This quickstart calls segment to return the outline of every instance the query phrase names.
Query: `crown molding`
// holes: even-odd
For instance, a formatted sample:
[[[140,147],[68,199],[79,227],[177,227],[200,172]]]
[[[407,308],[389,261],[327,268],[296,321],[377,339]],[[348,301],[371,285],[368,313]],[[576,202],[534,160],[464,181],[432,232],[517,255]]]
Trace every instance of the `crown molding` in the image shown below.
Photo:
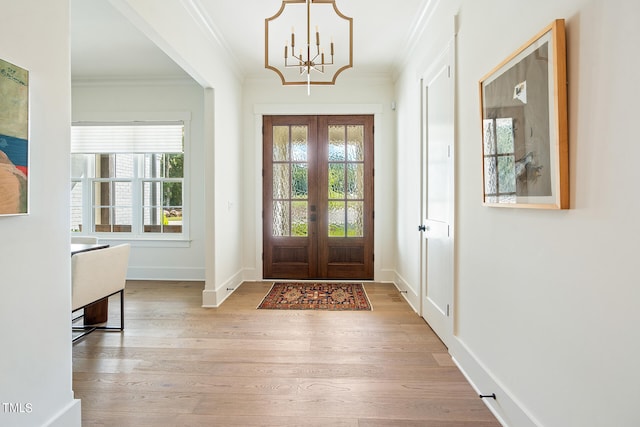
[[[423,0],[423,2],[420,10],[412,24],[405,43],[408,49],[399,51],[399,56],[397,61],[393,62],[400,65],[400,67],[393,72],[394,80],[399,74],[399,70],[405,67],[407,63],[416,49],[420,39],[424,33],[440,2],[440,0]]]
[[[119,76],[108,75],[103,76],[79,77],[71,77],[71,87],[108,86],[164,86],[175,85],[199,85],[199,83],[187,76],[142,76],[138,75],[128,76]]]
[[[211,41],[221,47],[231,61],[230,65],[237,76],[244,76],[246,72],[234,52],[218,27],[216,26],[200,0],[180,0],[182,4],[192,18],[200,27]]]

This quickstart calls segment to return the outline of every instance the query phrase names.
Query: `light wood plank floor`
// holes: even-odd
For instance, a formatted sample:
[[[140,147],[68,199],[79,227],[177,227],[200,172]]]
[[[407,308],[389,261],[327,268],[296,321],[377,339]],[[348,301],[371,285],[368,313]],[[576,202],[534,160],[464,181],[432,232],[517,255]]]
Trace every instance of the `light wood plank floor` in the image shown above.
[[[189,426],[358,426],[487,427],[500,425],[481,401],[447,354],[446,349],[430,329],[390,284],[364,284],[374,308],[373,312],[338,312],[255,310],[272,283],[244,283],[217,309],[201,308],[202,283],[136,281],[127,283],[125,305],[125,332],[95,332],[73,346],[73,388],[76,398],[82,399],[83,426]],[[117,298],[112,301],[110,319],[118,320]]]

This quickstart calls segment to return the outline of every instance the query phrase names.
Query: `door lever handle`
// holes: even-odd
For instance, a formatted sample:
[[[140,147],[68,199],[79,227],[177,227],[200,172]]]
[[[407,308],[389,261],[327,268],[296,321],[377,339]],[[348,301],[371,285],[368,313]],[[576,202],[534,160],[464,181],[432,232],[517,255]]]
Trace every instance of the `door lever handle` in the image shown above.
[[[419,225],[418,227],[418,231],[423,231],[423,232],[427,230],[427,229],[425,225]]]

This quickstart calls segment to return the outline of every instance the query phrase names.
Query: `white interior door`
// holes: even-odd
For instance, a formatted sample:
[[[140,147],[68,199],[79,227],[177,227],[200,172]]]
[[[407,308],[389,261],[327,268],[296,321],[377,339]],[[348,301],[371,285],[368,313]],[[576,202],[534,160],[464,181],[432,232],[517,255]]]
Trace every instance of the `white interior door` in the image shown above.
[[[423,151],[422,171],[423,179],[422,192],[423,208],[422,240],[421,309],[422,316],[447,346],[453,334],[453,229],[454,198],[453,175],[454,121],[454,93],[452,61],[452,42],[429,73],[423,78]]]

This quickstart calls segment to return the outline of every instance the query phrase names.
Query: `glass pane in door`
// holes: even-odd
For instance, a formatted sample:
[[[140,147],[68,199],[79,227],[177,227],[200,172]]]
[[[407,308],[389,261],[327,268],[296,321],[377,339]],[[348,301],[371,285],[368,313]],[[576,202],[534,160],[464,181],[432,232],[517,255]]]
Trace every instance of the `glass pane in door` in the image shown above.
[[[364,199],[364,164],[360,163],[351,163],[347,165],[347,198],[352,199]]]
[[[286,163],[279,164],[273,164],[273,199],[278,200],[289,199],[290,193],[290,164]]]
[[[345,237],[346,233],[345,224],[345,203],[338,201],[330,201],[329,204],[328,214],[329,218],[329,229],[328,231],[329,237]]]
[[[275,201],[273,203],[273,225],[272,223],[273,236],[282,237],[290,235],[289,228],[290,230],[290,223],[289,221],[290,217],[289,202]]]
[[[360,201],[352,202],[351,201],[347,203],[347,237],[363,237],[364,233],[364,203]]]
[[[328,178],[329,224],[328,236],[333,237],[362,237],[364,233],[364,204],[365,190],[364,181],[365,177],[364,158],[364,127],[360,125],[329,125]]]
[[[344,177],[345,173],[345,169],[344,164],[338,163],[332,163],[328,165],[329,170],[328,195],[329,200],[338,199],[344,199],[345,189],[345,179]]]
[[[293,163],[292,166],[291,187],[292,199],[308,199],[308,165],[305,163]]]
[[[290,159],[289,152],[289,126],[273,126],[273,161],[286,161]]]
[[[291,156],[293,161],[307,161],[308,143],[308,131],[307,126],[291,126],[291,132],[292,136],[291,140],[292,146],[291,150],[292,156]]]
[[[347,127],[347,161],[357,161],[361,162],[364,161],[364,127],[360,125],[351,125]]]
[[[309,196],[308,183],[309,179],[308,148],[308,126],[291,125],[289,126],[273,126],[272,203],[272,236],[277,237],[304,237],[308,236],[307,209]]]
[[[292,212],[291,218],[292,224],[292,236],[304,237],[308,236],[308,219],[307,214],[308,210],[307,207],[308,203],[305,201],[294,201],[291,208]]]
[[[345,126],[339,125],[332,125],[328,129],[329,139],[328,143],[329,145],[329,161],[345,161]]]

